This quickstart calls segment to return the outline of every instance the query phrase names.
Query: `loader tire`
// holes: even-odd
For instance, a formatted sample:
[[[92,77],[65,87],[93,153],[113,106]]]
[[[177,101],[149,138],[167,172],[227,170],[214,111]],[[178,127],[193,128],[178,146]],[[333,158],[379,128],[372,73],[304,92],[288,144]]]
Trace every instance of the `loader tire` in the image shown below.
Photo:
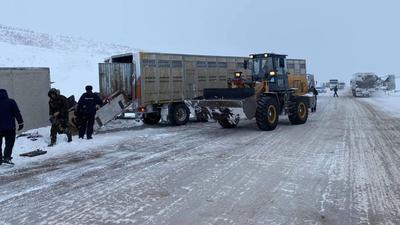
[[[171,124],[175,126],[185,125],[189,120],[190,112],[189,108],[183,103],[177,103],[170,106],[170,108],[168,118]]]
[[[153,125],[158,124],[161,118],[161,115],[158,113],[147,113],[143,115],[143,123],[144,123],[148,125]]]
[[[237,127],[237,126],[239,122],[239,118],[235,118],[233,121],[227,118],[222,119],[218,120],[218,122],[221,126],[221,127],[226,129],[233,128]]]
[[[276,127],[278,123],[279,118],[279,114],[278,105],[275,98],[267,96],[265,96],[260,98],[257,102],[257,107],[255,116],[257,125],[259,129],[266,131],[274,130]]]
[[[306,123],[306,122],[308,118],[308,108],[306,103],[301,100],[297,100],[290,110],[289,119],[292,124],[297,125]]]

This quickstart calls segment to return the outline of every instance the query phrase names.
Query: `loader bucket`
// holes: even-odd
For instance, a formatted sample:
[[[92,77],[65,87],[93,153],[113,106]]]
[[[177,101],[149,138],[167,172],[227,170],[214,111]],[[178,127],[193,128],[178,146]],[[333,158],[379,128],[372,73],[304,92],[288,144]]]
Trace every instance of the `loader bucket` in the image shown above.
[[[196,106],[203,109],[207,109],[212,118],[217,120],[225,116],[232,116],[230,112],[232,108],[241,108],[248,119],[252,119],[254,117],[256,109],[256,101],[255,90],[252,88],[216,88],[214,89],[204,89],[204,99],[192,101]]]

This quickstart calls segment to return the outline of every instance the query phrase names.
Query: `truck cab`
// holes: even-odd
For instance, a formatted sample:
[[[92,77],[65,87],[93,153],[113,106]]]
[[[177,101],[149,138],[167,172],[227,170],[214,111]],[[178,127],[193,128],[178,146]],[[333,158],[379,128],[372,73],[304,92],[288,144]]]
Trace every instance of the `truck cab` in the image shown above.
[[[288,88],[288,79],[286,69],[286,64],[285,60],[287,55],[283,55],[271,53],[266,53],[264,54],[256,54],[250,55],[249,65],[252,72],[252,81],[257,82],[265,80],[268,81],[269,90],[275,92],[282,91],[286,91]]]

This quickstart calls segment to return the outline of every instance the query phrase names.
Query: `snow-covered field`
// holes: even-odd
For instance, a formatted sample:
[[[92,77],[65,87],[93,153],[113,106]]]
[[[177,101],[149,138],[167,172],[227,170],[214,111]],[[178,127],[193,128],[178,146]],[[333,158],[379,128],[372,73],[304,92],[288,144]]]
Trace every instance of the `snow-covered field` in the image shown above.
[[[38,33],[31,31],[8,27],[0,25],[0,67],[49,67],[52,84],[52,87],[60,89],[63,94],[67,96],[73,95],[80,96],[86,85],[91,84],[96,92],[99,90],[98,63],[103,62],[105,58],[112,56],[110,55],[136,51],[133,48],[111,44],[99,43],[99,42],[63,36],[50,35]]]

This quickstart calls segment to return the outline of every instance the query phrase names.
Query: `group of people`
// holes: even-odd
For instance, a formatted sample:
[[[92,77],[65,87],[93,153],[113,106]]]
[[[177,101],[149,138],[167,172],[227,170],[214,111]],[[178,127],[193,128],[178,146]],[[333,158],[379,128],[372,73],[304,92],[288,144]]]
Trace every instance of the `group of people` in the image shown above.
[[[16,130],[21,131],[24,126],[24,122],[17,104],[13,99],[9,98],[6,89],[0,89],[0,165],[3,163],[12,164],[12,152],[16,137]],[[51,137],[49,147],[55,146],[57,139],[57,134],[66,134],[68,142],[72,142],[72,137],[71,130],[69,126],[69,107],[67,99],[65,96],[61,95],[57,89],[51,88],[48,93],[49,101],[49,113],[51,125],[50,134]],[[75,113],[78,122],[79,134],[79,138],[83,139],[86,133],[86,139],[92,139],[95,116],[97,110],[97,106],[102,106],[103,102],[97,94],[93,93],[93,87],[89,85],[85,87],[86,92],[79,99]],[[4,157],[2,151],[2,142],[4,138],[5,140]],[[17,120],[18,127],[16,127],[16,122]]]

